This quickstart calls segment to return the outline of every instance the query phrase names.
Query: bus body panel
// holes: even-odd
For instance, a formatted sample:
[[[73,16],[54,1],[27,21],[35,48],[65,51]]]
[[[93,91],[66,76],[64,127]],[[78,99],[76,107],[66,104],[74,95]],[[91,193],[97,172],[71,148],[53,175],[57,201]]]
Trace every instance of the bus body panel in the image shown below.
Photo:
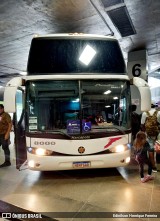
[[[53,156],[42,156],[34,154],[27,152],[28,162],[34,162],[33,167],[29,165],[30,170],[65,170],[69,169],[92,168],[114,167],[125,166],[130,162],[125,160],[130,158],[130,147],[128,144],[128,135],[119,135],[119,136],[104,138],[88,140],[65,140],[35,138],[31,138],[27,137],[26,142],[27,140],[27,146],[31,148],[40,148],[53,151]],[[122,152],[117,153],[113,151],[116,146],[121,146],[123,145],[127,148]],[[76,163],[80,163],[81,162],[80,166],[76,166]],[[83,147],[83,153],[79,151]],[[106,150],[110,151],[106,154]],[[54,156],[54,152],[56,153]],[[57,153],[59,154],[57,157]],[[88,164],[89,161],[89,166]]]
[[[87,168],[85,169],[96,168],[108,168],[119,167],[128,165],[128,160],[126,164],[126,160],[130,159],[131,150],[126,150],[125,152],[109,154],[89,155],[83,156],[85,155],[79,156],[42,156],[38,156],[38,157],[32,154],[28,153],[27,152],[28,161],[34,161],[35,163],[35,167],[29,167],[29,169],[39,171],[46,171],[63,170],[82,169]],[[81,163],[83,164],[81,166],[80,162]],[[75,166],[73,166],[74,164],[75,162]]]
[[[31,140],[29,140],[28,136],[26,139],[27,147],[31,147],[48,149],[56,152],[59,153],[71,155],[75,155],[79,154],[78,149],[79,147],[83,146],[85,149],[85,155],[88,154],[93,154],[101,152],[111,148],[117,145],[122,144],[128,144],[128,135],[117,135],[119,136],[112,137],[100,138],[84,140],[65,140],[55,139],[35,138],[31,138]]]

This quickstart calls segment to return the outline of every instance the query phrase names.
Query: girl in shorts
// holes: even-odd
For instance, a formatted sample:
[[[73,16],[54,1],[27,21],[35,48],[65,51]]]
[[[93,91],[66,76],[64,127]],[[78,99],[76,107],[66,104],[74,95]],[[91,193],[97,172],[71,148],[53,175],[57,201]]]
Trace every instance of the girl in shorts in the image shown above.
[[[141,181],[143,183],[153,179],[155,179],[151,176],[152,172],[152,165],[148,157],[148,153],[153,151],[155,150],[151,149],[149,143],[147,141],[147,137],[145,133],[146,132],[140,131],[136,134],[136,139],[135,139],[133,144],[135,156],[135,160],[137,161],[139,165],[139,169]],[[145,177],[144,174],[144,165],[147,164],[148,166],[148,173]]]

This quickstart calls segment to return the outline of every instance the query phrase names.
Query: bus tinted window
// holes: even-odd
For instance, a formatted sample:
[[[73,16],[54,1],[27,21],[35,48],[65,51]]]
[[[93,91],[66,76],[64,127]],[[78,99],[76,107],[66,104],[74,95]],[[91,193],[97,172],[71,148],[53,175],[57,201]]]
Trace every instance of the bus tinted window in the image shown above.
[[[117,41],[115,40],[100,40],[96,39],[92,40],[84,39],[66,39],[36,38],[32,40],[27,69],[29,75],[36,74],[49,74],[53,73],[64,74],[64,73],[71,74],[77,74],[86,73],[93,74],[109,73],[120,74],[126,74],[125,65],[121,51]]]

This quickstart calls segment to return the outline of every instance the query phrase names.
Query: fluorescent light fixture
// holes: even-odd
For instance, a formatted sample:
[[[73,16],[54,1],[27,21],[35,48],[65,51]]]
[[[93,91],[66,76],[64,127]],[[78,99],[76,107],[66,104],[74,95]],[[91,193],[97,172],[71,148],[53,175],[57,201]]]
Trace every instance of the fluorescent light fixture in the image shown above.
[[[27,72],[20,72],[20,75],[24,75],[23,76],[27,75]]]
[[[79,58],[80,61],[86,65],[88,65],[92,60],[96,53],[96,52],[91,46],[87,45],[84,49],[82,53]]]
[[[108,90],[103,93],[105,94],[110,94],[111,92],[111,90]]]
[[[106,105],[108,106],[104,106],[107,108],[112,107],[110,105]]]
[[[117,97],[113,97],[114,100],[117,100],[119,98]]]

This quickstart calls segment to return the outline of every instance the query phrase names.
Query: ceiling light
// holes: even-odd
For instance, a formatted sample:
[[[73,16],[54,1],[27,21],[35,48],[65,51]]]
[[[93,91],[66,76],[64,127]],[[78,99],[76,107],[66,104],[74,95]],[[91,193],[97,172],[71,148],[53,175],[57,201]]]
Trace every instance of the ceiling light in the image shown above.
[[[114,100],[118,99],[118,97],[113,97]]]
[[[105,94],[110,94],[111,92],[111,90],[108,90],[103,93]]]
[[[25,75],[23,76],[27,75],[27,72],[20,72],[20,75]]]

